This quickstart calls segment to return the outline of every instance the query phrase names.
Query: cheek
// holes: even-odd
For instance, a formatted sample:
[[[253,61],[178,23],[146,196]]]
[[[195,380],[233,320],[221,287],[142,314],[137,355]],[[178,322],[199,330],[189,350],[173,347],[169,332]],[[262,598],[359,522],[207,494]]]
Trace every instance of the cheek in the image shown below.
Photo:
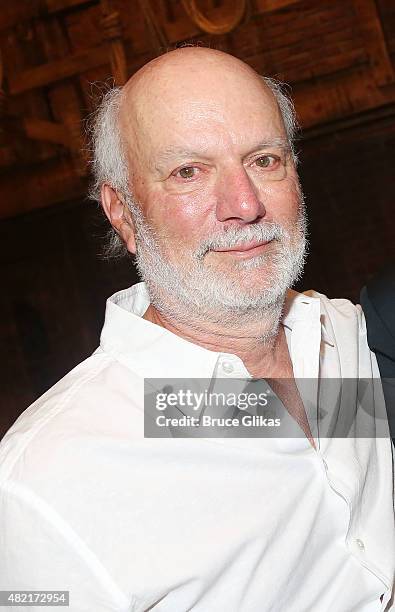
[[[301,194],[298,181],[294,179],[288,179],[275,183],[268,183],[260,190],[262,201],[266,209],[266,216],[268,220],[277,221],[284,224],[295,221],[298,218],[301,199]]]
[[[192,244],[212,222],[213,212],[213,200],[208,191],[199,191],[199,193],[179,194],[173,194],[157,192],[151,194],[150,201],[146,207],[145,212],[148,221],[160,232],[169,236],[177,237],[180,242],[187,242]]]

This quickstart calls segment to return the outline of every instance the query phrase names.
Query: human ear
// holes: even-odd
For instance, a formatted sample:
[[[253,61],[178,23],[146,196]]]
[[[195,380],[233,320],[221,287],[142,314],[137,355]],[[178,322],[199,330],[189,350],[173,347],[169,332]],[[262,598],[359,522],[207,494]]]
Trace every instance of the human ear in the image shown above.
[[[101,201],[103,209],[110,223],[125,244],[129,252],[134,254],[136,251],[135,230],[131,214],[127,206],[119,192],[110,185],[106,183],[104,183],[101,188]]]

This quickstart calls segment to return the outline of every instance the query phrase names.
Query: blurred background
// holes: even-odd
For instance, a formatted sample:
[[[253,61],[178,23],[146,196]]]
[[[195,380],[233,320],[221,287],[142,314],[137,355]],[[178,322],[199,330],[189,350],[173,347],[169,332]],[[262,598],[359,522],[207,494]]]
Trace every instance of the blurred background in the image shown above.
[[[137,281],[132,259],[105,261],[99,255],[107,227],[96,205],[86,198],[90,177],[84,125],[103,91],[102,83],[121,85],[146,62],[167,50],[188,42],[197,42],[235,54],[263,74],[289,83],[302,129],[297,148],[300,153],[300,172],[309,211],[311,246],[306,272],[298,290],[313,288],[333,297],[346,297],[358,302],[360,288],[395,254],[394,223],[395,173],[395,2],[391,0],[15,0],[0,0],[0,265],[2,296],[0,303],[0,341],[3,349],[0,376],[0,436],[34,399],[98,346],[107,296]]]

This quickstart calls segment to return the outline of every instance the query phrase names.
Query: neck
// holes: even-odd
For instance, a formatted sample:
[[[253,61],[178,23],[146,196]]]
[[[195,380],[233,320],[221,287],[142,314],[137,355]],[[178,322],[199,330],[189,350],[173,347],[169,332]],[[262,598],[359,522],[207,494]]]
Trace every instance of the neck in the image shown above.
[[[143,318],[166,329],[187,340],[212,351],[235,354],[240,358],[251,375],[257,378],[292,376],[289,357],[284,330],[280,323],[283,301],[264,312],[239,319],[229,316],[217,317],[218,321],[194,317],[190,315],[184,316],[161,310],[150,304]]]

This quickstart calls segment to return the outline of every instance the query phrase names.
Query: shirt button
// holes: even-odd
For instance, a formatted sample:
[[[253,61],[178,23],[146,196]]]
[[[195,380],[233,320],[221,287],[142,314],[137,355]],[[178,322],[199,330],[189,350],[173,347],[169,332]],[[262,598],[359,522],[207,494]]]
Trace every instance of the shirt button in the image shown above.
[[[360,551],[364,552],[365,551],[365,547],[364,542],[360,539],[356,539],[356,541],[355,541],[357,545],[360,550]]]
[[[233,365],[229,362],[225,361],[224,363],[223,361],[222,367],[223,371],[228,374],[232,373],[234,369]]]

